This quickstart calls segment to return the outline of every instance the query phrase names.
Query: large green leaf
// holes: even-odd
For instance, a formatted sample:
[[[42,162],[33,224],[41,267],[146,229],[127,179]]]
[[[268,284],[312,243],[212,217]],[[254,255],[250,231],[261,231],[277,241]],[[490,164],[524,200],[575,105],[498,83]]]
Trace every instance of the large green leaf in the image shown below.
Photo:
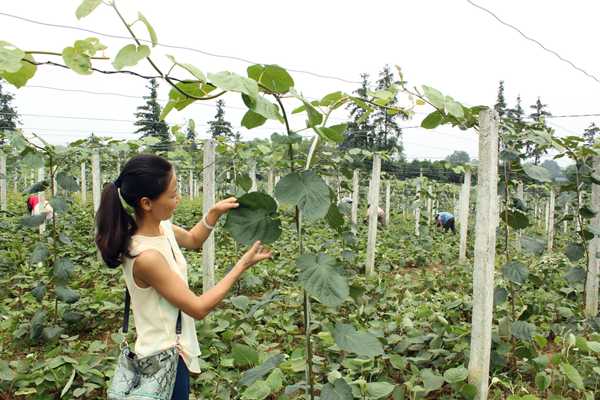
[[[524,283],[528,278],[529,272],[525,265],[517,261],[511,261],[504,265],[502,269],[502,273],[504,278],[512,282],[520,285]]]
[[[5,41],[0,41],[0,72],[17,73],[22,67],[22,60],[25,56],[25,52],[24,52],[10,43]]]
[[[168,58],[176,65],[186,70],[187,71],[198,80],[203,83],[207,82],[207,79],[204,73],[198,68],[191,64],[187,63],[181,63],[176,60],[172,55],[167,55],[167,59]]]
[[[35,61],[32,55],[26,54],[23,58],[31,62],[23,61],[21,63],[21,68],[17,71],[13,73],[6,71],[0,71],[0,76],[13,85],[18,88],[25,86],[28,80],[32,78],[36,74],[37,67],[34,63]]]
[[[46,219],[46,214],[45,212],[38,215],[36,215],[25,217],[21,219],[21,224],[22,226],[31,227],[37,227],[43,223]]]
[[[31,186],[26,192],[28,194],[32,194],[42,192],[46,190],[49,186],[49,182],[45,180],[38,182]]]
[[[504,210],[501,215],[501,221],[507,223],[511,228],[518,229],[523,229],[529,227],[529,222],[527,214],[524,213],[518,210]]]
[[[271,136],[271,141],[276,144],[282,145],[297,144],[302,142],[302,136],[299,135],[295,133],[292,133],[288,135],[282,135],[277,133],[273,133]]]
[[[54,267],[53,269],[54,273],[54,277],[58,283],[63,285],[67,283],[70,278],[74,269],[74,265],[73,265],[72,261],[66,258],[60,258],[54,263]]]
[[[252,384],[260,379],[269,373],[285,360],[285,356],[282,354],[278,354],[271,357],[264,362],[260,365],[244,372],[240,379],[239,384],[243,386],[248,386]]]
[[[348,384],[344,379],[338,378],[332,383],[328,383],[322,387],[320,399],[323,400],[353,400],[352,388]]]
[[[523,164],[522,167],[525,173],[531,178],[539,182],[545,183],[546,182],[552,182],[552,176],[549,170],[541,166],[530,164]]]
[[[319,125],[323,122],[323,116],[313,105],[308,102],[303,100],[303,102],[308,119],[307,120],[307,127],[313,127]]]
[[[296,265],[300,271],[299,278],[301,284],[308,293],[322,303],[331,307],[336,307],[343,303],[348,297],[349,293],[349,289],[346,279],[341,273],[341,269],[335,257],[322,253],[317,254],[304,254],[298,257],[296,261]]]
[[[566,255],[570,261],[575,262],[579,260],[585,256],[585,249],[581,244],[577,243],[571,243],[566,247],[565,252]]]
[[[93,12],[101,3],[103,1],[99,0],[83,0],[81,4],[79,6],[76,11],[76,15],[77,19],[80,19],[87,16]]]
[[[333,336],[338,347],[342,350],[362,356],[370,357],[374,357],[379,355],[383,355],[383,347],[377,338],[372,334],[368,332],[358,332],[352,325],[340,323],[335,325]]]
[[[444,372],[444,380],[449,383],[452,384],[461,382],[467,379],[468,375],[468,370],[462,366],[457,367],[449,369]]]
[[[332,202],[330,206],[327,214],[326,219],[331,228],[332,228],[340,233],[342,232],[344,225],[344,215],[340,211],[339,206]]]
[[[422,85],[423,91],[425,96],[432,105],[437,108],[441,110],[445,110],[445,97],[442,93],[435,89],[426,85]]]
[[[285,69],[277,65],[251,65],[247,70],[249,77],[255,80],[270,92],[281,94],[287,93],[294,85],[293,79]]]
[[[93,57],[97,51],[106,49],[106,47],[96,38],[91,37],[83,40],[76,40],[73,46],[64,48],[62,53],[62,57],[66,65],[74,71],[83,75],[88,75],[92,73],[91,57]]]
[[[430,368],[421,371],[421,377],[423,381],[423,386],[427,392],[435,391],[440,389],[443,385],[445,381],[443,377],[434,373]]]
[[[344,141],[344,133],[347,128],[347,124],[343,123],[345,124],[340,124],[328,127],[316,126],[313,128],[318,135],[324,139],[330,141],[337,143],[340,143]]]
[[[135,44],[129,44],[120,49],[113,61],[113,65],[116,70],[121,70],[128,66],[134,66],[141,60],[149,56],[150,54],[150,48],[145,45],[136,46]]]
[[[49,250],[46,244],[47,243],[40,242],[35,245],[31,255],[30,261],[32,264],[36,264],[40,262],[42,262],[46,260],[49,254]]]
[[[68,205],[64,198],[60,197],[56,197],[52,198],[49,202],[54,212],[59,213],[64,213],[68,210]]]
[[[14,380],[16,376],[16,373],[11,369],[9,364],[7,361],[3,360],[0,359],[0,381],[7,381],[9,382]]]
[[[235,343],[232,347],[232,356],[236,365],[239,366],[253,366],[257,364],[259,360],[259,355],[257,351],[247,345]]]
[[[501,287],[496,287],[494,291],[494,306],[497,306],[504,303],[507,300],[508,296],[508,292],[505,288]]]
[[[190,96],[200,98],[204,97],[215,89],[215,86],[208,84],[196,82],[182,82],[175,84],[176,88],[172,88],[169,93],[169,100],[162,112],[160,116],[161,120],[164,120],[169,113],[173,108],[180,111],[197,100],[187,97]],[[184,93],[189,96],[182,94]]]
[[[568,282],[573,283],[580,283],[585,282],[585,281],[587,274],[586,270],[580,267],[572,267],[565,276],[565,278]]]
[[[42,301],[47,291],[47,289],[46,285],[41,282],[39,282],[36,286],[31,292],[35,299],[40,303],[42,303]]]
[[[524,341],[528,341],[532,340],[533,336],[535,333],[535,326],[527,322],[523,321],[515,321],[512,323],[511,330],[512,335],[516,338]]]
[[[143,14],[138,12],[138,18],[146,27],[148,31],[152,44],[153,47],[155,47],[157,43],[157,37],[156,33],[154,29],[147,19],[142,15]]]
[[[57,182],[60,187],[69,192],[75,192],[79,190],[79,186],[75,178],[72,176],[62,171],[57,174],[56,179]]]
[[[440,111],[436,110],[428,115],[423,119],[421,123],[421,127],[427,129],[433,129],[440,125],[443,120],[444,116],[442,115]]]
[[[264,124],[267,120],[266,118],[259,114],[251,110],[248,110],[244,115],[241,122],[241,125],[248,129],[252,129],[260,126]]]
[[[566,375],[570,382],[574,384],[578,390],[584,390],[585,386],[582,378],[576,368],[571,365],[567,363],[561,363],[560,366],[562,372]]]
[[[78,301],[80,297],[78,293],[72,289],[68,287],[60,285],[58,285],[55,289],[56,295],[58,299],[66,303],[70,304],[74,303]]]
[[[208,78],[214,85],[221,89],[235,92],[244,93],[252,98],[256,98],[258,94],[258,86],[256,81],[236,74],[228,71],[224,71],[216,73],[209,73]]]
[[[551,382],[551,378],[544,372],[540,372],[536,375],[535,380],[535,382],[538,389],[538,390],[542,392],[549,388]]]
[[[283,121],[283,117],[280,115],[278,106],[268,100],[263,96],[259,94],[255,97],[251,97],[245,94],[242,94],[242,99],[245,105],[251,110],[267,119],[275,120],[279,121]]]
[[[330,202],[330,195],[329,188],[323,179],[312,170],[297,173],[295,172],[287,175],[278,182],[275,188],[275,196],[280,202],[294,206],[298,206],[302,212],[302,218],[310,222],[323,217],[328,213]]]
[[[546,243],[542,239],[535,237],[527,236],[523,235],[521,238],[520,243],[523,249],[527,251],[536,255],[541,255],[544,251],[546,247]]]
[[[366,384],[367,399],[374,400],[378,399],[387,398],[391,394],[394,389],[395,385],[388,382],[370,382]]]
[[[462,105],[454,100],[452,97],[446,95],[445,100],[445,109],[447,113],[458,119],[460,119],[464,117],[464,113]]]
[[[250,176],[248,174],[244,173],[245,174],[240,174],[236,176],[235,181],[236,185],[242,189],[247,192],[251,189],[252,185],[252,180]]]
[[[281,234],[280,221],[277,216],[277,204],[269,195],[259,192],[252,192],[244,195],[238,199],[240,205],[237,209],[233,209],[228,213],[224,227],[233,237],[239,243],[245,245],[251,244],[258,240],[265,244],[272,243],[278,239]]]
[[[255,382],[247,388],[244,391],[241,396],[241,400],[262,400],[268,397],[271,393],[271,388],[268,383],[262,380],[260,380]]]
[[[34,315],[31,321],[30,335],[30,339],[34,341],[39,340],[42,336],[43,329],[46,322],[47,317],[47,313],[43,310],[38,310]]]

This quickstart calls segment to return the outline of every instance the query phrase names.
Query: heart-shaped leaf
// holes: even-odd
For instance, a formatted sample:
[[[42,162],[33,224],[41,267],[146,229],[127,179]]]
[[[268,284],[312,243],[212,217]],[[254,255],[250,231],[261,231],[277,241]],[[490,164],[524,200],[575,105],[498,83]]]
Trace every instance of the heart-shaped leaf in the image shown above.
[[[252,192],[244,195],[238,199],[240,205],[238,209],[233,209],[228,213],[224,227],[233,237],[239,243],[245,245],[251,244],[258,240],[265,244],[272,243],[278,239],[281,234],[280,220],[277,217],[277,205],[273,198],[264,193],[258,192]]]

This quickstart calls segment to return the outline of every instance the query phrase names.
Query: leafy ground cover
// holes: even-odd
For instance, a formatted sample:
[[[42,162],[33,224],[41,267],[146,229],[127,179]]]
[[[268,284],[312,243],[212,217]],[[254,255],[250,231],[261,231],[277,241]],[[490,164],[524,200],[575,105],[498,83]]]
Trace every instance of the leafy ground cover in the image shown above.
[[[323,222],[306,227],[306,250],[312,254],[326,253],[332,259],[322,259],[322,271],[333,267],[348,279],[348,296],[336,307],[327,307],[318,302],[312,303],[313,367],[320,399],[356,398],[363,399],[457,399],[474,397],[473,387],[466,383],[471,313],[471,266],[456,263],[459,237],[424,228],[419,239],[414,238],[414,220],[393,211],[391,225],[380,230],[376,276],[366,279],[363,269],[366,243],[366,226],[359,227],[357,244],[344,242]],[[69,245],[60,247],[60,252],[75,263],[70,285],[78,291],[79,299],[75,303],[56,302],[35,291],[38,282],[54,272],[36,263],[34,250],[39,239],[38,231],[20,226],[24,202],[21,196],[11,198],[8,216],[0,221],[0,317],[0,390],[3,398],[53,399],[62,398],[101,399],[119,350],[123,284],[120,269],[111,270],[100,265],[92,240],[91,207],[85,206],[72,207],[62,228]],[[600,381],[600,337],[596,323],[581,319],[582,285],[568,258],[561,253],[539,255],[513,249],[525,271],[497,266],[491,388],[491,399],[593,398]],[[290,399],[303,397],[306,364],[302,307],[302,285],[290,284],[299,280],[300,271],[294,260],[294,232],[290,230],[292,215],[284,213],[283,234],[272,246],[276,254],[273,260],[248,272],[220,308],[197,325],[202,352],[202,374],[193,377],[193,391],[195,398]],[[217,274],[224,274],[242,250],[223,229],[217,231]],[[188,227],[198,220],[201,208],[199,202],[183,201],[174,222]],[[202,291],[201,253],[187,252],[192,290]],[[566,245],[567,237],[558,237],[559,248]],[[45,313],[40,318],[40,300]],[[516,320],[511,319],[514,306]]]

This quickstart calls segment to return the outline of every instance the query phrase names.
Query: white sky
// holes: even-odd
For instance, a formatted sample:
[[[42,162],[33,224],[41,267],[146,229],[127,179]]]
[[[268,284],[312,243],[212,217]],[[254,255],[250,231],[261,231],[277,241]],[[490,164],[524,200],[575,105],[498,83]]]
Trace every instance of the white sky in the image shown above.
[[[358,81],[360,72],[369,72],[374,79],[384,64],[400,65],[410,85],[430,85],[468,105],[494,105],[499,80],[505,80],[505,96],[510,107],[519,93],[526,111],[539,95],[554,115],[600,113],[597,97],[600,85],[463,0],[366,1],[220,1],[202,2],[175,0],[122,0],[117,3],[126,19],[133,21],[140,10],[156,29],[160,43],[197,48],[209,52],[240,57],[263,63],[275,63],[291,69],[301,69]],[[592,74],[600,74],[600,55],[595,49],[600,2],[575,0],[568,2],[555,0],[505,1],[474,0]],[[50,66],[42,66],[26,88],[16,91],[19,113],[132,120],[140,99],[63,92],[31,87],[35,85],[118,93],[141,97],[147,93],[143,79],[122,75],[102,75],[80,76],[73,72]],[[71,25],[117,35],[127,34],[111,8],[101,5],[92,15],[79,21],[74,17],[79,0],[21,0],[1,2],[0,11],[50,23]],[[26,131],[34,130],[53,143],[65,143],[88,135],[92,132],[117,138],[135,138],[133,123],[25,116],[21,117]],[[421,129],[404,130],[405,153],[408,158],[441,159],[456,150],[463,150],[477,158],[477,141],[474,133],[440,127],[433,132]],[[76,40],[92,36],[84,32],[40,26],[0,15],[0,40],[6,40],[25,50],[50,50],[60,52]],[[153,58],[166,70],[170,64],[163,54],[172,54],[180,61],[194,64],[205,72],[231,71],[245,75],[248,64],[189,51],[157,47],[153,49]],[[353,91],[357,85],[292,72],[297,88],[307,97],[320,97],[334,90]],[[168,123],[182,123],[188,118],[195,119],[200,137],[205,137],[204,124],[215,115],[214,102],[207,102],[170,114]],[[560,135],[580,134],[595,118],[561,118],[548,121]],[[237,94],[222,96],[227,104],[226,117],[237,128],[244,111],[236,108],[243,106]],[[266,137],[283,127],[273,123],[250,131],[240,128],[243,138]],[[97,36],[108,48],[107,55],[114,56],[127,41]],[[423,106],[413,120],[400,122],[402,126],[417,126],[428,110]],[[140,37],[148,38],[143,24],[136,24],[134,28]],[[145,61],[136,67],[139,72],[153,73]],[[160,98],[167,98],[167,85],[163,83]],[[38,61],[47,59],[62,62],[61,58],[37,56]],[[111,69],[110,63],[95,63],[97,67]],[[302,127],[303,120],[293,120],[294,127]],[[333,120],[342,120],[345,116],[342,110]]]

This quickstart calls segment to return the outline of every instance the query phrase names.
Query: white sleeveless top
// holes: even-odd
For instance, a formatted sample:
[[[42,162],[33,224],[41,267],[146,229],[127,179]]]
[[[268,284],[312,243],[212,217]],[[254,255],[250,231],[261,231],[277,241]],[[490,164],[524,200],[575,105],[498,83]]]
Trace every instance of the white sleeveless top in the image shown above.
[[[131,297],[131,307],[134,317],[136,334],[135,351],[140,357],[146,356],[176,345],[176,331],[177,309],[163,297],[152,287],[143,288],[138,286],[133,278],[132,269],[135,258],[124,257],[123,265],[125,281]],[[167,261],[170,268],[174,271],[188,284],[187,263],[176,241],[171,222],[167,220],[160,223],[164,234],[159,236],[133,235],[130,247],[130,254],[134,257],[146,250],[151,249],[159,251]],[[201,355],[196,332],[195,322],[193,318],[182,312],[182,331],[180,340],[181,354],[190,372],[200,373],[198,356]]]

